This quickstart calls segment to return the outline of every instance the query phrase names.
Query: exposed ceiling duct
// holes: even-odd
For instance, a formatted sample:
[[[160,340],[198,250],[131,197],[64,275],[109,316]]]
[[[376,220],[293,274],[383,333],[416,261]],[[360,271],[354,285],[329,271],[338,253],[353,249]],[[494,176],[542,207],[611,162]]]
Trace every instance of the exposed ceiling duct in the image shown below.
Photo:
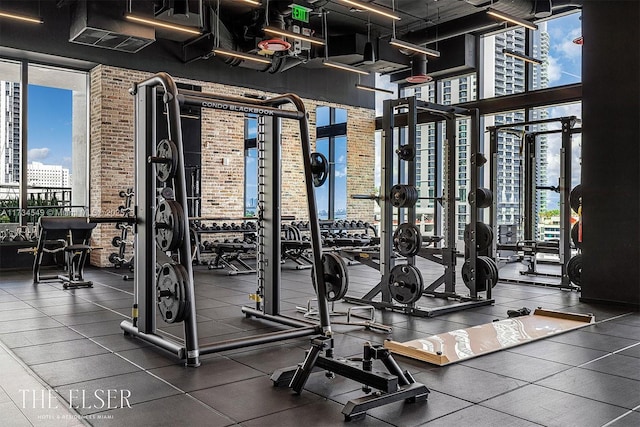
[[[119,1],[97,1],[78,0],[72,6],[71,11],[70,42],[131,53],[138,52],[155,41],[155,30],[150,27],[126,21],[122,17],[124,10],[122,9],[123,3]],[[151,16],[153,12],[153,3],[139,2],[135,4],[138,12],[140,7],[144,8],[139,12],[144,12]]]

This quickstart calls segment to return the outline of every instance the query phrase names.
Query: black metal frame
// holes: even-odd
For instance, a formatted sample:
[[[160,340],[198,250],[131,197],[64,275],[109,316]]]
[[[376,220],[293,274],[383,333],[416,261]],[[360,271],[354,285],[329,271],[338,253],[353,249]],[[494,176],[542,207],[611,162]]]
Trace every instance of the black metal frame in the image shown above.
[[[280,265],[280,133],[280,120],[284,118],[296,120],[300,123],[301,147],[307,190],[312,247],[315,265],[321,265],[321,246],[310,160],[311,153],[306,110],[300,98],[290,94],[263,100],[232,97],[178,89],[172,77],[165,73],[160,73],[135,85],[131,92],[135,97],[136,119],[135,150],[135,170],[136,224],[134,300],[132,321],[123,321],[120,326],[125,332],[147,341],[172,353],[181,359],[186,359],[186,365],[195,367],[200,365],[200,355],[309,335],[330,329],[327,314],[321,326],[280,315],[279,307]],[[166,259],[165,254],[156,248],[154,217],[157,191],[153,163],[156,159],[156,93],[161,93],[167,111],[168,137],[177,145],[178,164],[173,183],[175,199],[182,207],[187,207],[187,199],[180,113],[180,107],[184,105],[260,115],[262,124],[261,174],[263,181],[259,219],[261,223],[259,245],[259,298],[255,308],[243,307],[242,311],[247,315],[283,324],[294,329],[201,345],[198,340],[195,306],[195,295],[189,238],[184,238],[178,250],[178,260],[187,272],[185,298],[187,302],[183,343],[173,341],[159,334],[156,325],[156,259]],[[322,267],[314,270],[319,294],[325,295],[325,285]],[[321,314],[328,312],[327,301],[320,299]],[[183,229],[189,231],[188,215],[183,215]],[[294,110],[279,109],[283,104],[293,104]]]
[[[524,206],[525,214],[523,235],[525,242],[535,242],[535,203],[537,184],[535,179],[536,159],[536,145],[538,136],[557,133],[561,133],[559,190],[560,194],[560,238],[558,251],[561,268],[560,283],[556,284],[536,282],[522,279],[501,278],[501,281],[555,287],[572,290],[577,290],[581,288],[572,284],[569,278],[567,270],[567,263],[571,256],[570,232],[571,228],[571,210],[569,201],[571,186],[572,166],[571,162],[572,142],[572,135],[581,132],[581,128],[574,127],[578,120],[575,116],[552,118],[499,125],[486,127],[490,136],[491,188],[493,195],[497,194],[498,180],[497,133],[506,129],[522,128],[524,148],[523,170],[519,171],[524,174]],[[494,230],[494,236],[498,235],[497,221],[498,207],[497,197],[494,197],[490,212],[490,225]],[[551,123],[561,123],[561,128],[556,130],[528,131],[529,126]],[[497,261],[498,242],[496,237],[492,243],[491,255]]]
[[[415,316],[432,317],[469,308],[494,304],[488,287],[486,298],[479,296],[475,284],[475,278],[469,283],[470,295],[464,296],[456,293],[456,231],[455,227],[456,179],[455,173],[456,135],[456,120],[460,115],[471,118],[471,136],[472,152],[477,152],[479,145],[478,111],[420,101],[413,97],[384,101],[383,114],[383,141],[381,153],[382,175],[380,194],[381,205],[380,262],[381,281],[362,298],[345,297],[346,302],[372,305],[377,308],[399,311]],[[391,270],[394,266],[396,255],[393,249],[393,207],[387,198],[393,184],[394,174],[394,142],[397,125],[395,112],[399,107],[408,110],[400,114],[402,124],[407,126],[406,134],[407,142],[415,151],[418,110],[428,112],[435,122],[445,120],[447,141],[445,159],[447,163],[446,174],[441,174],[444,193],[435,199],[440,199],[445,213],[443,220],[446,231],[441,247],[434,248],[422,247],[417,256],[424,258],[444,266],[445,270],[441,276],[424,289],[423,295],[433,297],[457,300],[459,302],[440,307],[430,308],[420,307],[416,303],[399,305],[393,302],[387,285]],[[416,168],[415,161],[398,161],[400,165],[406,164],[408,185],[416,185]],[[398,217],[399,224],[406,217],[409,224],[414,224],[416,217],[416,206],[399,210]],[[407,263],[415,266],[415,257],[407,257]],[[476,181],[472,173],[472,189]],[[443,284],[445,291],[437,291]],[[380,294],[380,301],[373,301]],[[438,148],[444,145],[438,143]]]

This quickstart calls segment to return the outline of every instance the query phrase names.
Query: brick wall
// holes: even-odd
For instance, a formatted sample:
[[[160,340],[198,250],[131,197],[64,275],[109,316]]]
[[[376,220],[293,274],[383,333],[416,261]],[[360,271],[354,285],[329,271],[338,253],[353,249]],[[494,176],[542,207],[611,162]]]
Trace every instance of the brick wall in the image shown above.
[[[148,73],[101,65],[91,70],[90,141],[90,203],[92,216],[117,216],[117,207],[125,202],[119,196],[119,191],[134,185],[134,117],[133,98],[128,91],[134,83],[149,78]],[[243,201],[244,181],[244,119],[242,115],[203,108],[202,118],[202,216],[237,217],[244,215]],[[309,115],[311,143],[315,145],[315,110],[319,105],[348,109],[348,125],[347,132],[348,146],[347,189],[348,195],[370,193],[374,185],[374,111],[366,109],[305,99],[304,103]],[[300,148],[300,138],[298,122],[290,120],[282,120],[282,215],[292,215],[301,220],[308,218]],[[101,266],[109,266],[108,255],[116,249],[111,247],[111,239],[120,233],[111,223],[97,226],[93,234],[95,245],[105,249],[92,252],[91,264]],[[246,89],[213,83],[176,78],[176,81],[201,86],[203,92],[239,96],[245,93]],[[348,200],[348,218],[371,221],[373,217],[371,201]],[[263,93],[268,97],[278,94]]]

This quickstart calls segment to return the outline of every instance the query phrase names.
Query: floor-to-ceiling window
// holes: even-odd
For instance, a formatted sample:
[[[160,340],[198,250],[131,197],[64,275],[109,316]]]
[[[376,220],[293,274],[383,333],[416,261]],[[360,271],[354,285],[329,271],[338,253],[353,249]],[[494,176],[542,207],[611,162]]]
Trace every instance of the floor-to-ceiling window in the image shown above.
[[[327,158],[330,168],[328,178],[322,187],[316,188],[316,196],[318,204],[318,214],[320,219],[345,219],[347,215],[347,137],[346,133],[347,119],[347,110],[323,106],[316,109],[316,151],[323,154]]]

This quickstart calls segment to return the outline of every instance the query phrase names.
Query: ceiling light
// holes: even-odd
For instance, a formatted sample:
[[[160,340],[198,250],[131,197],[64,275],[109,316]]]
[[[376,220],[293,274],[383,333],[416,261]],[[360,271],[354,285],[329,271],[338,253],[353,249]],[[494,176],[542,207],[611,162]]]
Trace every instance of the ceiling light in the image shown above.
[[[285,40],[279,39],[269,39],[263,40],[256,45],[262,50],[270,52],[277,52],[286,51],[291,48],[291,44]]]
[[[245,2],[255,6],[260,6],[261,4],[261,2],[256,0],[242,0]]]
[[[308,42],[319,45],[325,45],[325,42],[321,39],[309,36],[307,36],[286,30],[271,26],[263,27],[263,31],[270,34],[274,34],[286,37],[288,37]]]
[[[188,27],[172,24],[158,20],[154,19],[146,18],[139,17],[131,14],[125,14],[125,18],[128,20],[139,23],[156,27],[187,33],[196,35],[200,35],[201,31],[196,29],[192,27]]]
[[[360,84],[356,84],[355,87],[359,89],[374,92],[379,92],[389,94],[395,94],[395,92],[391,90],[376,87]]]
[[[520,59],[527,62],[538,65],[542,65],[543,61],[537,58],[531,57],[521,53],[508,49],[504,48],[506,49],[502,49],[502,53],[509,56]]]
[[[379,7],[374,6],[369,3],[363,3],[358,1],[352,0],[338,0],[348,4],[355,7],[357,9],[362,10],[366,10],[380,15],[396,20],[402,19],[392,11],[385,8]]]
[[[410,50],[414,52],[423,54],[428,55],[434,57],[440,57],[440,52],[436,50],[431,49],[410,43],[395,38],[391,38],[389,43],[394,46],[401,48]]]
[[[347,71],[364,75],[369,75],[370,73],[368,71],[360,69],[356,67],[349,65],[337,62],[327,60],[323,60],[323,65]]]
[[[531,22],[489,7],[486,11],[489,15],[493,16],[498,18],[524,27],[533,30],[537,30],[538,26]]]
[[[212,51],[217,55],[227,56],[245,60],[267,64],[272,64],[271,60],[265,58],[258,55],[248,54],[222,48],[216,48]]]
[[[34,18],[26,16],[16,14],[2,11],[0,11],[0,18],[7,18],[31,23],[40,24],[44,23],[44,21],[40,18]]]

